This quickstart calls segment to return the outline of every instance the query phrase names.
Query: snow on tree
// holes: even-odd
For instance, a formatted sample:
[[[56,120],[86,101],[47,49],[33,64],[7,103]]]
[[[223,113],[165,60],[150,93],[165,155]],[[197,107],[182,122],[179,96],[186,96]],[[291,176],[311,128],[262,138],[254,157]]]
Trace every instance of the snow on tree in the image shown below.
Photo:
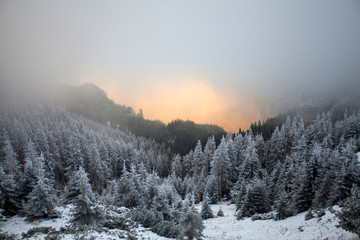
[[[358,186],[354,185],[352,189],[351,190],[351,195],[346,202],[345,206],[341,209],[341,212],[337,214],[338,217],[340,221],[338,226],[348,231],[353,232],[359,235],[360,237],[360,190]]]
[[[5,145],[3,149],[4,156],[4,160],[1,164],[6,174],[11,174],[16,178],[18,179],[20,175],[21,171],[21,166],[18,160],[17,159],[17,155],[14,151],[12,146],[10,140],[6,140],[5,143]]]
[[[239,180],[235,185],[233,191],[233,196],[236,208],[236,211],[240,210],[241,207],[245,198],[247,190],[246,187],[247,186],[244,180]]]
[[[230,185],[229,182],[229,176],[231,168],[231,164],[227,149],[227,146],[226,139],[223,137],[220,144],[216,150],[213,156],[213,159],[211,163],[211,169],[212,175],[216,177],[220,197],[229,190]]]
[[[266,163],[266,168],[269,174],[271,172],[276,165],[278,161],[283,161],[285,157],[286,149],[286,140],[283,132],[278,129],[280,128],[276,127],[275,131],[273,133],[271,138],[268,142],[268,151]]]
[[[328,204],[330,196],[329,193],[329,189],[331,189],[332,185],[331,176],[331,172],[329,171],[325,176],[325,177],[322,182],[319,189],[316,193],[313,202],[313,206],[319,208],[325,208]]]
[[[285,190],[281,192],[278,200],[276,204],[276,213],[274,219],[277,220],[282,220],[293,214],[289,208],[289,203],[291,198],[290,198],[288,193]]]
[[[181,161],[181,156],[178,154],[176,154],[172,163],[172,168],[171,172],[172,176],[181,177],[183,177]]]
[[[198,140],[197,144],[194,150],[192,161],[193,172],[194,176],[199,176],[202,170],[203,158],[204,158],[202,150],[202,146],[200,140]]]
[[[219,193],[218,186],[218,182],[216,177],[212,175],[210,175],[207,180],[205,188],[205,192],[206,192],[209,198],[211,204],[216,204],[219,199]]]
[[[255,147],[257,151],[259,162],[261,168],[265,168],[266,163],[265,156],[265,142],[262,136],[263,135],[256,135],[255,138]]]
[[[193,161],[192,162],[193,154],[193,150],[191,150],[188,154],[183,157],[182,168],[184,175],[193,176],[193,165],[192,167]]]
[[[35,149],[34,143],[30,140],[27,143],[27,145],[25,155],[25,161],[23,178],[21,179],[20,186],[20,191],[22,196],[27,196],[32,190],[35,185],[37,180],[37,176],[38,176],[42,173],[39,173],[43,167],[39,161],[38,162],[39,159]]]
[[[338,163],[339,164],[338,168],[341,166],[340,170],[336,172],[335,182],[334,184],[329,202],[330,204],[334,204],[345,199],[350,196],[351,192],[351,188],[353,183],[358,184],[360,183],[360,165],[354,152],[355,147],[354,143],[351,139],[350,141],[346,143],[344,147],[342,147]]]
[[[206,185],[206,181],[203,172],[201,172],[199,177],[198,178],[194,191],[195,203],[198,203],[202,201],[203,199],[203,195],[205,191]]]
[[[46,177],[44,165],[44,157],[42,153],[38,159],[38,168],[37,175],[34,177],[37,179],[32,191],[28,194],[27,198],[27,202],[24,207],[24,211],[27,219],[31,221],[35,219],[48,218],[52,218],[57,216],[57,212],[55,210],[56,196],[55,198],[54,190],[51,185],[51,180]]]
[[[3,215],[12,215],[16,214],[17,210],[19,210],[21,206],[19,196],[17,192],[17,186],[12,174],[6,174],[3,170],[1,166],[0,168],[0,209]]]
[[[300,187],[297,192],[295,192],[294,198],[293,202],[295,211],[298,213],[306,211],[310,208],[312,204],[312,200],[314,195],[314,191],[313,187],[314,179],[313,175],[314,173],[314,162],[309,161],[305,166],[302,175],[300,185]]]
[[[70,201],[75,206],[72,210],[72,220],[70,220],[76,224],[83,225],[96,225],[100,221],[102,217],[102,213],[100,209],[96,205],[96,198],[92,190],[91,186],[89,182],[88,176],[84,169],[82,167],[76,172],[74,176],[75,181],[75,188],[79,194],[75,198]]]
[[[118,206],[133,207],[139,206],[141,202],[141,196],[138,190],[139,186],[137,173],[134,165],[131,165],[131,169],[130,173],[126,168],[126,165],[124,161],[124,163],[122,173],[122,175],[119,182],[119,187],[117,193],[116,200],[115,198],[116,203]]]
[[[194,239],[195,238],[197,239],[202,237],[202,232],[204,228],[203,220],[200,215],[195,209],[194,207],[191,207],[190,211],[187,212],[182,220],[181,220],[179,225],[180,229],[180,233],[182,237],[186,237],[190,240]]]
[[[216,215],[219,217],[223,217],[224,216],[224,212],[223,212],[221,207],[220,207]]]
[[[48,218],[52,218],[57,216],[57,211],[56,213],[55,206],[56,198],[53,193],[53,189],[47,184],[43,177],[39,177],[36,184],[32,190],[27,197],[27,203],[24,207],[25,214],[30,222],[35,219]]]
[[[210,201],[209,202],[209,198],[206,194],[202,203],[201,214],[201,216],[204,220],[205,219],[213,218],[214,216],[214,215],[210,207],[209,203]]]
[[[203,171],[205,177],[207,177],[210,172],[211,167],[211,163],[214,153],[216,149],[216,145],[214,136],[210,137],[209,137],[206,144],[204,148],[203,161],[202,165],[203,167],[202,171]]]
[[[265,185],[259,180],[254,180],[254,182],[248,187],[246,196],[245,197],[244,201],[241,208],[238,212],[237,215],[237,219],[241,219],[245,217],[249,217],[255,214],[256,213],[265,213],[269,211],[270,207],[267,194],[266,192]]]
[[[261,173],[260,168],[259,161],[257,153],[255,146],[255,142],[252,140],[250,140],[244,154],[245,158],[241,168],[239,179],[241,179],[248,183],[254,179],[254,178],[261,177]]]

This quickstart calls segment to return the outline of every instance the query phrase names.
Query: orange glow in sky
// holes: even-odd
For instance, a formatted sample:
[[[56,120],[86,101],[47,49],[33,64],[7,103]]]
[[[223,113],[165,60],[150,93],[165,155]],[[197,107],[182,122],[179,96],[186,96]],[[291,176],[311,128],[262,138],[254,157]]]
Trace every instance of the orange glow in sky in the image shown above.
[[[173,80],[171,82],[163,81],[152,82],[152,85],[134,86],[130,83],[124,86],[124,83],[117,85],[115,80],[101,78],[97,77],[92,82],[105,90],[109,98],[118,104],[130,106],[136,111],[143,110],[144,118],[154,120],[160,120],[166,124],[176,119],[191,120],[197,123],[208,124],[215,124],[221,126],[227,131],[238,132],[239,128],[246,129],[250,126],[251,122],[257,121],[260,117],[257,112],[258,107],[253,99],[234,95],[237,93],[225,93],[217,89],[207,81],[198,77],[185,77]]]

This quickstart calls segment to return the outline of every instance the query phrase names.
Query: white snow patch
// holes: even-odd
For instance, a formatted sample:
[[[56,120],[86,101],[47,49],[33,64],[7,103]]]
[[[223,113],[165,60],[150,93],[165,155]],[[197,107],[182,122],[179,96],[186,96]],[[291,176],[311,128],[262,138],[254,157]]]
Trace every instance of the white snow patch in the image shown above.
[[[154,240],[167,240],[172,238],[168,238],[160,236],[146,228],[141,227],[137,227],[139,228],[136,228],[137,237],[139,237],[139,239]]]
[[[66,207],[57,207],[56,209],[60,214],[61,212],[61,217],[59,218],[48,220],[37,221],[31,222],[25,221],[26,218],[24,217],[15,216],[10,218],[3,224],[2,229],[5,233],[6,232],[14,234],[20,234],[25,233],[32,228],[37,227],[52,227],[58,230],[62,227],[65,227],[69,225],[70,215],[70,213],[72,206],[70,205],[65,208]]]
[[[359,162],[360,162],[360,152],[359,152],[356,154]]]
[[[269,239],[288,239],[301,240],[326,239],[330,240],[341,239],[355,240],[360,238],[356,234],[348,232],[335,226],[338,224],[338,220],[335,215],[326,210],[326,215],[321,218],[315,218],[305,221],[304,219],[306,212],[297,215],[280,221],[270,220],[261,220],[253,221],[249,218],[239,221],[235,218],[235,205],[233,204],[229,205],[228,202],[223,202],[210,206],[215,214],[221,206],[224,213],[224,217],[219,217],[211,219],[205,220],[204,223],[206,227],[203,232],[204,239],[211,239],[233,240],[237,239],[248,240],[252,239],[256,240]]]

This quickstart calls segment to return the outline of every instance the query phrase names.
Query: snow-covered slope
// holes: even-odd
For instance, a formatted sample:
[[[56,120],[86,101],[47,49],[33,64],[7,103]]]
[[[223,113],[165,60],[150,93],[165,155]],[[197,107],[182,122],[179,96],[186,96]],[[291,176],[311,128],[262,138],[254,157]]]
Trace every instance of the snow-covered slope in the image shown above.
[[[325,239],[329,240],[334,239],[346,239],[351,240],[360,239],[357,235],[336,227],[338,222],[335,215],[326,210],[326,215],[321,218],[314,218],[307,221],[304,220],[306,213],[302,213],[292,217],[280,221],[270,220],[261,220],[253,221],[249,218],[239,221],[234,217],[235,207],[233,204],[229,205],[227,201],[211,206],[214,213],[216,213],[221,206],[224,213],[224,217],[218,217],[213,219],[205,220],[205,225],[206,227],[203,233],[206,239],[216,240],[220,239],[224,240],[247,239],[261,240],[274,239],[280,240],[281,239],[302,240]]]
[[[16,235],[17,239],[22,239],[22,234],[28,232],[31,228],[52,227],[58,231],[62,228],[67,228],[71,225],[69,221],[70,217],[71,205],[65,207],[58,207],[57,210],[61,213],[61,217],[56,219],[30,222],[25,221],[25,217],[14,216],[10,218],[5,222],[1,223],[0,228],[3,232]],[[66,234],[68,233],[60,233],[58,237],[63,240],[88,239],[105,240],[109,239],[113,240],[128,239],[133,239],[128,237],[130,232],[124,230],[116,229],[109,230],[104,228],[103,229],[99,228],[101,229],[97,229],[74,233]],[[165,240],[169,238],[159,236],[147,229],[140,226],[131,230],[131,236],[137,239],[158,240]],[[25,239],[37,240],[45,239],[46,234],[41,234],[39,233]]]
[[[283,240],[287,239],[296,240],[313,240],[318,239],[325,240],[360,240],[357,235],[336,227],[338,221],[335,215],[327,210],[325,215],[321,218],[315,218],[305,221],[304,218],[306,213],[302,213],[292,217],[280,221],[268,220],[261,220],[253,221],[249,218],[239,221],[234,217],[235,207],[233,204],[229,205],[228,202],[223,202],[210,206],[215,214],[221,208],[224,213],[224,217],[220,217],[204,220],[205,228],[203,232],[204,239],[213,240],[234,240],[239,239],[246,240],[255,239],[253,240],[272,239]],[[39,222],[28,223],[22,217],[16,216],[9,219],[1,226],[2,231],[9,233],[17,234],[19,240],[22,234],[35,227],[52,227],[58,230],[62,227],[66,227],[70,225],[69,220],[70,205],[65,208],[57,208],[62,213],[62,217],[52,220],[46,220]],[[72,240],[84,235],[84,239],[127,239],[128,232],[124,230],[111,230],[97,231],[93,230],[85,233],[73,234],[61,234],[61,239],[68,240]],[[132,235],[138,239],[157,240],[164,240],[169,239],[157,235],[149,230],[141,227],[137,227],[132,231]],[[28,239],[44,239],[46,235],[42,234],[38,234]],[[335,211],[340,209],[335,207]],[[199,210],[202,207],[198,205]]]

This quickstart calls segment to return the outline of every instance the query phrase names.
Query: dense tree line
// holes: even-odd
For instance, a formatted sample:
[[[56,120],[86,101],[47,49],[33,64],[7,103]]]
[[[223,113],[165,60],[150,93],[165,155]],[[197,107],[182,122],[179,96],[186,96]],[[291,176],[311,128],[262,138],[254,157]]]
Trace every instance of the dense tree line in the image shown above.
[[[288,116],[292,119],[297,118],[302,118],[305,126],[311,125],[316,118],[318,113],[325,112],[329,112],[332,122],[342,120],[344,116],[344,112],[348,111],[350,112],[357,111],[360,107],[360,100],[358,96],[355,96],[351,96],[350,99],[344,100],[344,97],[340,102],[337,98],[331,99],[333,100],[328,99],[324,102],[308,105],[298,106],[292,109],[286,111],[273,117],[268,118],[264,121],[258,121],[251,123],[250,128],[254,135],[261,134],[265,141],[271,138],[272,134],[276,127],[280,128],[286,120]],[[244,135],[246,131],[239,129],[239,133]]]
[[[0,216],[10,216],[16,214],[24,214],[30,220],[57,216],[56,205],[73,204],[72,221],[76,224],[101,225],[106,222],[105,209],[113,207],[125,207],[129,209],[129,217],[156,232],[167,237],[186,236],[195,238],[200,237],[203,227],[202,220],[213,216],[208,203],[215,203],[221,199],[229,199],[236,204],[238,219],[275,210],[275,219],[282,219],[300,212],[349,202],[349,208],[359,193],[351,187],[360,185],[360,166],[355,153],[360,149],[360,113],[345,113],[341,120],[333,122],[330,113],[319,114],[312,123],[306,126],[302,119],[288,117],[282,125],[276,128],[268,140],[250,130],[243,135],[229,133],[223,136],[218,144],[213,136],[208,138],[206,142],[197,141],[196,146],[185,155],[174,154],[164,145],[147,138],[136,136],[84,118],[58,107],[36,103],[32,103],[25,105],[8,105],[0,110]],[[203,201],[201,214],[196,211],[193,205]],[[344,224],[348,221],[344,216]]]

